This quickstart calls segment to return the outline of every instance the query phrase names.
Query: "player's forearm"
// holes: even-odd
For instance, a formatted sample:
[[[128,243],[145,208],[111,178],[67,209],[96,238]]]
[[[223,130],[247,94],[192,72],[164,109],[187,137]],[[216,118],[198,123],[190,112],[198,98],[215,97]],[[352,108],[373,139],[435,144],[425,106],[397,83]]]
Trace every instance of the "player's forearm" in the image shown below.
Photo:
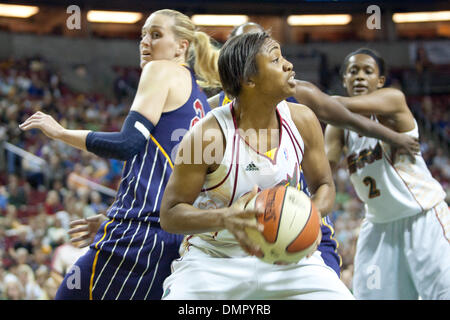
[[[390,144],[398,144],[399,140],[399,136],[400,134],[377,122],[371,120],[365,117],[355,114],[358,120],[351,123],[349,129],[357,132],[363,136],[366,136],[382,140]]]
[[[227,208],[213,209],[199,209],[186,203],[180,203],[167,210],[161,205],[160,218],[160,224],[163,229],[168,232],[178,234],[195,234],[207,232],[215,232],[224,229],[224,223],[223,218]]]
[[[56,139],[61,141],[71,146],[84,151],[87,151],[86,146],[86,138],[90,130],[74,130],[64,129],[56,138],[55,136]]]
[[[325,183],[319,186],[319,187],[314,193],[311,198],[314,204],[321,214],[323,218],[332,211],[334,205],[336,193],[335,192],[335,187],[333,182],[328,182],[330,183]]]

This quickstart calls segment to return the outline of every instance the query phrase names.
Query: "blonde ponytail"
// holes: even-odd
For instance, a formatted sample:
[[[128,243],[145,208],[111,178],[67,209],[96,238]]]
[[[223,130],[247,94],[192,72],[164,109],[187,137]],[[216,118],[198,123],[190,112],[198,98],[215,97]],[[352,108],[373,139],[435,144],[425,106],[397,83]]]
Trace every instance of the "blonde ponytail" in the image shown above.
[[[194,55],[195,59],[194,68],[195,73],[200,77],[199,84],[203,87],[214,88],[221,87],[221,84],[218,69],[218,64],[219,50],[212,45],[210,41],[210,37],[205,33],[201,31],[195,31],[194,36]]]
[[[162,14],[174,18],[174,24],[173,31],[176,37],[188,40],[189,44],[189,49],[186,54],[186,61],[194,60],[194,70],[198,79],[199,85],[205,88],[216,88],[221,87],[220,77],[218,71],[218,63],[219,49],[212,45],[210,37],[205,33],[201,31],[197,31],[195,26],[192,22],[189,17],[175,10],[167,9],[155,11],[154,14]]]

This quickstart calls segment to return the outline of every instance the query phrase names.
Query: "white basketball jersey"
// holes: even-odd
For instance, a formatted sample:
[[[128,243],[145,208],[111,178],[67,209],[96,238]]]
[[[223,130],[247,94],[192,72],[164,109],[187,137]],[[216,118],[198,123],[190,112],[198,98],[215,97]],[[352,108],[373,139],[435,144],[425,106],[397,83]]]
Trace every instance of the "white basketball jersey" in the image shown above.
[[[281,184],[301,188],[301,164],[303,157],[304,143],[301,136],[291,118],[289,108],[286,102],[282,101],[277,107],[280,124],[279,145],[272,158],[258,152],[250,146],[238,132],[233,113],[232,103],[222,106],[211,111],[218,121],[226,139],[226,148],[224,152],[223,159],[217,170],[207,175],[201,192],[195,201],[194,206],[203,209],[228,207],[239,198],[252,190],[253,186],[257,185],[260,190],[272,187]],[[231,233],[227,229],[218,232],[198,234],[186,237],[187,245],[193,245],[214,256],[226,257],[247,255],[241,248]]]
[[[391,160],[391,150],[389,145],[371,137],[362,137],[356,132],[345,130],[345,142],[348,148],[347,157],[347,163],[351,181],[359,198],[366,204],[366,218],[370,221],[376,223],[385,223],[420,213],[432,208],[445,198],[445,193],[441,185],[431,175],[422,156],[417,154],[414,165],[408,156],[404,155],[399,156],[394,165]],[[419,135],[417,123],[415,121],[415,129],[405,133],[418,139]]]

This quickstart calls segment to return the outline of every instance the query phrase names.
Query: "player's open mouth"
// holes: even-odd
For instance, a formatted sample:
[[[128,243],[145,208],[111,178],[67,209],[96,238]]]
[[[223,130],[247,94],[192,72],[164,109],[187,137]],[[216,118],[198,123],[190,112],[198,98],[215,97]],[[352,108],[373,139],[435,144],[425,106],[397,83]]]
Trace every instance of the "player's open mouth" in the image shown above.
[[[293,71],[288,79],[288,84],[291,86],[295,86],[295,71],[294,73]]]

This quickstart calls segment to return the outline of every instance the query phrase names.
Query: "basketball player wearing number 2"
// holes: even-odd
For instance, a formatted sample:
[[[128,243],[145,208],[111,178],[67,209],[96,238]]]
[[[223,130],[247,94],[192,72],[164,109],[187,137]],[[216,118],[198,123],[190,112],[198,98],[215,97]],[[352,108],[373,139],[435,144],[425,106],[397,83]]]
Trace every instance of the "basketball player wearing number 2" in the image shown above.
[[[172,274],[165,280],[163,299],[195,300],[206,299],[353,299],[352,295],[333,270],[325,264],[318,251],[294,264],[284,265],[269,264],[260,260],[261,250],[249,240],[245,229],[261,230],[255,217],[263,212],[243,208],[257,192],[281,184],[300,188],[303,174],[312,196],[311,198],[319,213],[324,216],[333,209],[335,190],[330,167],[324,152],[324,143],[320,124],[312,111],[305,106],[290,104],[282,100],[292,95],[295,88],[294,74],[291,63],[283,58],[279,44],[266,33],[249,33],[231,39],[222,47],[219,58],[219,71],[222,85],[227,95],[236,97],[234,102],[215,109],[186,134],[180,145],[174,169],[164,194],[161,206],[161,225],[168,232],[185,234],[184,251],[181,258],[172,262]]]
[[[339,162],[343,148],[346,147],[347,162],[351,180],[358,196],[365,204],[366,216],[361,227],[357,244],[354,266],[353,291],[357,299],[415,299],[419,296],[424,299],[450,299],[450,215],[443,188],[431,175],[423,158],[417,154],[413,161],[407,156],[397,156],[397,160],[393,161],[390,146],[374,138],[362,137],[356,133],[328,126],[325,133],[325,138],[327,153],[332,168]],[[405,133],[415,138],[419,137],[418,126],[407,105],[403,93],[396,89],[384,88],[384,62],[375,51],[363,48],[349,54],[343,63],[343,83],[350,97],[334,97],[352,111],[366,115],[396,131]]]

